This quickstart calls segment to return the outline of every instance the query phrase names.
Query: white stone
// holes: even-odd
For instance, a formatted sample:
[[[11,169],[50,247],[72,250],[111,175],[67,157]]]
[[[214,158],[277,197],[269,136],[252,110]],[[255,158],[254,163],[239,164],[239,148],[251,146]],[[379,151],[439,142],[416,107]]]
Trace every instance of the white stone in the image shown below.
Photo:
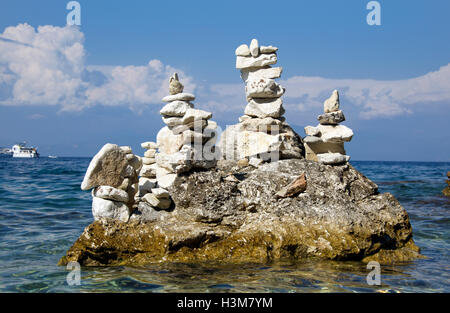
[[[158,178],[158,184],[161,188],[168,189],[173,186],[177,178],[177,174],[169,174],[159,177]]]
[[[194,107],[191,103],[184,101],[174,101],[167,104],[160,110],[160,114],[164,116],[171,117],[181,117],[185,114],[187,109],[192,108]]]
[[[258,68],[242,69],[241,72],[241,77],[245,83],[249,80],[266,79],[272,79],[281,77],[282,71],[282,67],[267,67],[263,68]]]
[[[235,51],[235,55],[238,56],[250,56],[251,54],[249,47],[245,44],[241,44]]]
[[[93,190],[93,196],[96,197],[109,200],[117,201],[125,203],[127,203],[129,199],[128,194],[123,190],[119,189],[109,186],[99,186],[94,189]]]
[[[142,163],[145,165],[150,165],[155,163],[156,162],[154,157],[148,158],[150,157],[143,157],[142,159]]]
[[[259,54],[259,44],[257,39],[252,39],[249,49],[251,54],[253,57],[257,57]]]
[[[343,155],[339,153],[325,153],[321,154],[318,154],[317,156],[318,162],[325,164],[338,164],[348,162],[350,159],[350,157],[346,155]]]
[[[318,128],[316,127],[311,126],[308,126],[304,127],[304,128],[306,135],[311,136],[316,136],[320,134],[320,132]]]
[[[193,94],[187,93],[177,93],[179,94],[171,95],[167,96],[162,99],[163,102],[182,101],[191,101],[195,100],[195,96]]]
[[[140,196],[142,196],[147,193],[151,192],[151,190],[157,186],[157,181],[155,178],[151,178],[141,177],[139,180],[138,187]]]
[[[325,142],[338,142],[345,141],[347,142],[351,140],[354,134],[352,130],[346,126],[342,125],[318,125],[317,127],[319,130],[321,134],[321,140]]]
[[[185,124],[183,122],[183,121],[182,117],[164,117],[163,115],[162,119],[165,124],[170,127],[174,127]]]
[[[208,121],[206,120],[195,120],[191,122],[184,125],[180,125],[173,127],[169,127],[173,134],[178,135],[185,131],[190,129],[193,130],[200,132],[208,125]]]
[[[141,147],[144,149],[157,149],[158,147],[158,145],[154,142],[143,142],[145,143],[141,143]]]
[[[249,163],[249,165],[251,165],[255,167],[257,167],[263,163],[263,160],[258,158],[250,158]]]
[[[246,86],[246,94],[247,98],[278,98],[284,94],[285,90],[283,87],[271,79],[259,78],[261,79],[248,80]]]
[[[205,111],[204,110],[196,109],[189,108],[186,112],[182,119],[182,124],[187,124],[195,121],[196,120],[207,120],[211,118],[213,113]]]
[[[139,172],[142,167],[142,160],[140,157],[133,154],[127,154],[126,158],[127,158],[129,165],[131,165],[137,173],[138,172]]]
[[[247,120],[252,119],[252,117],[247,115],[242,115],[244,116],[239,117],[239,122],[241,122],[241,123]]]
[[[182,151],[171,154],[167,154],[161,152],[156,155],[156,162],[158,166],[166,169],[173,173],[183,172],[190,169],[190,160],[194,159],[190,154]]]
[[[274,132],[279,132],[282,122],[280,120],[269,117],[265,117],[267,118],[254,118],[243,121],[240,125],[240,129],[243,130],[252,131],[271,132],[276,133]]]
[[[165,189],[161,188],[154,188],[153,187],[152,192],[158,199],[168,199],[170,196],[169,192]]]
[[[274,99],[252,99],[247,105],[245,109],[245,115],[252,116],[261,118],[270,117],[277,118],[281,117],[284,113],[284,109],[282,105],[283,101],[279,98]]]
[[[184,86],[180,83],[177,72],[176,74],[175,72],[169,80],[169,91],[170,95],[173,95],[178,94],[183,92]]]
[[[273,53],[277,51],[278,49],[277,47],[271,46],[260,46],[259,49],[260,53],[268,54],[269,53]]]
[[[144,157],[149,158],[154,158],[155,156],[156,150],[152,149],[150,149],[146,151],[145,150]]]
[[[125,178],[122,183],[118,188],[119,189],[125,191],[127,190],[130,184],[130,180],[129,178]]]
[[[171,201],[171,200],[166,198],[162,199],[158,199],[154,194],[150,193],[149,193],[142,197],[142,201],[143,200],[152,206],[155,207],[162,209],[167,209],[170,207]]]
[[[155,165],[153,164],[151,165],[143,165],[140,171],[139,176],[143,177],[152,178],[156,177],[156,171],[153,165]]]
[[[337,90],[334,90],[332,94],[324,103],[324,113],[328,113],[335,112],[339,110],[339,94]]]
[[[94,197],[92,201],[92,212],[95,220],[99,220],[105,218],[119,220],[123,222],[127,222],[129,218],[130,214],[130,210],[124,203],[120,202],[102,199],[103,198]]]
[[[251,57],[237,56],[236,59],[236,68],[239,69],[249,68],[256,67],[266,67],[264,66],[275,64],[277,61],[277,57],[275,53],[271,53],[273,54],[261,54],[257,57]]]
[[[181,148],[183,144],[184,139],[182,134],[180,133],[178,134],[174,134],[174,132],[166,126],[159,131],[157,135],[157,143],[159,147],[159,151],[164,153],[171,154],[179,151]]]
[[[131,154],[132,152],[132,150],[130,146],[121,146],[120,148],[123,152],[127,154]]]
[[[155,169],[156,173],[156,178],[157,180],[164,176],[168,174],[172,174],[174,172],[169,170],[168,169],[161,166],[156,163],[155,165],[156,165]]]
[[[94,156],[89,165],[81,185],[81,190],[88,190],[97,186],[106,185],[116,187],[120,186],[124,178],[122,174],[123,170],[128,166],[128,162],[126,158],[126,154],[117,145],[108,143],[104,145],[98,153]]]

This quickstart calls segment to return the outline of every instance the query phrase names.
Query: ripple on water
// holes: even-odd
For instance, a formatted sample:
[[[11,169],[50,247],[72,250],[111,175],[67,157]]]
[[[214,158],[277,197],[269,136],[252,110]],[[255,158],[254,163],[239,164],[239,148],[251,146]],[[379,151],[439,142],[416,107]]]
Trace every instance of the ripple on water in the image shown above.
[[[70,286],[66,283],[67,269],[56,265],[60,258],[92,220],[90,193],[79,189],[90,158],[69,158],[26,160],[11,159],[0,159],[0,282],[0,291],[7,292],[206,292],[408,292],[426,291],[449,292],[449,260],[450,200],[440,194],[445,185],[445,174],[450,168],[450,163],[378,162],[352,162],[353,166],[378,184],[380,192],[389,192],[396,196],[409,213],[414,232],[414,239],[428,259],[382,267],[381,286],[368,286],[365,279],[369,271],[361,262],[344,262],[309,260],[293,263],[253,264],[160,264],[141,267],[81,268],[81,286]]]

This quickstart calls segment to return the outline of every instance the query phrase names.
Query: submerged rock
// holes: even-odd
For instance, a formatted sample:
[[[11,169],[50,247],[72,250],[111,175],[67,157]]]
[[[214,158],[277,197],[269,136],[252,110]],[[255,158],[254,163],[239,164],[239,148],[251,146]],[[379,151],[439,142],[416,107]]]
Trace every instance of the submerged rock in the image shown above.
[[[234,161],[219,161],[216,167],[210,170],[192,171],[178,176],[167,188],[173,203],[169,210],[162,211],[143,204],[133,212],[128,223],[103,217],[87,226],[79,238],[60,261],[62,265],[70,261],[76,261],[85,266],[137,264],[161,262],[185,262],[208,261],[235,262],[265,262],[283,259],[298,259],[312,257],[340,260],[376,260],[383,263],[409,260],[420,256],[419,251],[412,238],[412,229],[407,212],[390,193],[379,194],[376,185],[348,164],[330,166],[303,159],[290,159],[269,163],[264,163],[256,168],[252,166],[241,167]],[[283,199],[276,194],[292,183],[296,186],[295,191]]]

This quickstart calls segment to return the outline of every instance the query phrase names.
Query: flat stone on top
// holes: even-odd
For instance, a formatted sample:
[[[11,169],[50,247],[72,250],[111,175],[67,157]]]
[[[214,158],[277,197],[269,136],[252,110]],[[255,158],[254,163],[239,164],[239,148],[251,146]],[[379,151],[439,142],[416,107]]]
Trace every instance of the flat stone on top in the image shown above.
[[[162,99],[163,102],[167,102],[178,101],[191,101],[195,100],[195,96],[193,94],[187,93],[177,93],[179,94],[171,95],[167,96]]]

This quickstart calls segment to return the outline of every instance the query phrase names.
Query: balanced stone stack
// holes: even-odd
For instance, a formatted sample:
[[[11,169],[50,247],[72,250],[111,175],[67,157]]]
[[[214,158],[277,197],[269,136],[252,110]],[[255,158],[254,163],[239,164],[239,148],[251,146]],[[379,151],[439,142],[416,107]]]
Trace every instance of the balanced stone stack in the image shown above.
[[[309,126],[305,126],[305,132],[307,136],[303,139],[306,151],[306,159],[317,161],[324,164],[341,164],[349,161],[350,157],[346,154],[343,143],[351,140],[353,136],[353,131],[349,128],[343,125],[338,125],[346,119],[343,113],[339,108],[339,94],[337,90],[334,90],[331,96],[324,103],[324,114],[318,116],[319,125],[317,127]]]
[[[286,90],[273,79],[281,77],[282,67],[270,67],[277,62],[277,48],[272,46],[260,46],[257,40],[253,39],[248,47],[245,43],[236,49],[236,68],[241,70],[241,77],[245,83],[246,98],[248,103],[243,116],[239,118],[240,123],[227,128],[220,140],[221,155],[226,159],[248,159],[253,166],[265,161],[283,158],[303,158],[303,147],[301,139],[285,121],[281,97]]]
[[[81,185],[82,190],[92,190],[93,201],[92,202],[92,212],[95,220],[106,219],[114,219],[127,222],[133,209],[135,196],[138,190],[138,173],[142,166],[141,159],[137,156],[133,154],[131,148],[127,146],[120,147],[113,144],[106,144],[102,148],[94,157],[91,161]]]
[[[183,93],[184,86],[179,81],[177,72],[169,80],[169,95],[161,100],[168,103],[160,110],[163,122],[168,125],[161,129],[157,135],[157,141],[158,151],[155,156],[155,172],[159,187],[168,188],[172,185],[178,174],[189,171],[194,168],[202,168],[207,169],[215,166],[217,158],[215,148],[217,125],[215,122],[211,121],[212,113],[203,110],[195,109],[191,101],[195,100],[195,96],[189,93]]]

